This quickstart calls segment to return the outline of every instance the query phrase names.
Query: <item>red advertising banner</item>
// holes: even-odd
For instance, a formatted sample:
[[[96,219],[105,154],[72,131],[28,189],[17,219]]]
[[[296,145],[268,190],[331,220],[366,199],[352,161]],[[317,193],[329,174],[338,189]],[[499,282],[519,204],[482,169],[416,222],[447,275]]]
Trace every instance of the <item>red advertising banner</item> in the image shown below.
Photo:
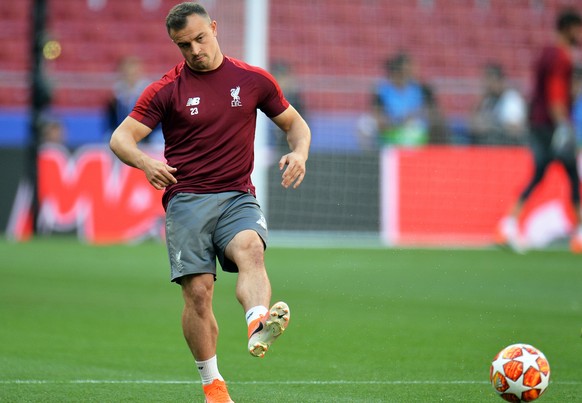
[[[164,237],[164,213],[161,202],[162,191],[157,191],[150,185],[141,171],[129,167],[119,162],[106,146],[96,146],[79,149],[72,155],[64,148],[56,146],[47,146],[40,151],[38,166],[39,204],[38,228],[40,232],[53,232],[76,231],[79,237],[87,242],[96,244],[129,242],[148,237]],[[10,233],[17,239],[26,239],[31,233],[31,221],[29,217],[30,193],[25,186],[21,186],[12,212]],[[149,149],[152,155],[161,155],[162,149]]]
[[[421,244],[438,245],[485,245],[494,243],[497,226],[501,218],[506,215],[527,183],[533,170],[533,163],[528,149],[520,147],[503,148],[499,147],[431,147],[408,149],[385,149],[382,156],[382,232],[384,240],[391,245]],[[573,209],[570,202],[570,191],[566,175],[561,166],[554,163],[549,168],[545,178],[526,204],[520,223],[527,244],[534,247],[545,246],[554,239],[568,235],[573,225]]]

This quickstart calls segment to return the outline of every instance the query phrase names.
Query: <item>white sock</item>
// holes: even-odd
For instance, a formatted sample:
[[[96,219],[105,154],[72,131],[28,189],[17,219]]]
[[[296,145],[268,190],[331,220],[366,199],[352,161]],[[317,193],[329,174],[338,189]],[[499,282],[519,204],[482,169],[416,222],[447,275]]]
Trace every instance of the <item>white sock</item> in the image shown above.
[[[247,323],[247,327],[254,320],[267,313],[268,312],[268,308],[264,306],[255,306],[247,311],[245,315],[245,316]]]
[[[502,220],[501,224],[501,228],[503,232],[506,236],[512,237],[516,237],[518,235],[519,231],[519,225],[518,221],[515,217],[511,216],[507,216]]]
[[[203,361],[195,361],[202,380],[203,385],[207,385],[212,383],[214,379],[218,379],[222,381],[224,380],[220,374],[218,370],[217,363],[217,359],[216,355],[211,358],[207,360]]]

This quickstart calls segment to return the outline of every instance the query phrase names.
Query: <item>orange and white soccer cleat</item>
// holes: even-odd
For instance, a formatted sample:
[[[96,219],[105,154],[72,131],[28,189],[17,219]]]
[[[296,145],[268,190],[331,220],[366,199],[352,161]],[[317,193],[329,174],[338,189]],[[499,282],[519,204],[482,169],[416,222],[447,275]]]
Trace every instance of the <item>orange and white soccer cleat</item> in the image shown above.
[[[284,302],[276,302],[268,313],[256,319],[248,325],[248,347],[250,354],[256,357],[263,357],[273,342],[277,338],[284,332],[288,325],[290,317],[290,311],[288,305]]]
[[[203,389],[205,396],[205,403],[234,403],[229,394],[225,382],[218,379],[215,379],[211,384],[207,385],[203,385]]]
[[[497,229],[496,239],[496,243],[501,246],[509,247],[512,250],[517,253],[523,254],[525,251],[525,246],[521,238],[518,223],[516,219],[512,217],[504,217],[500,222]]]

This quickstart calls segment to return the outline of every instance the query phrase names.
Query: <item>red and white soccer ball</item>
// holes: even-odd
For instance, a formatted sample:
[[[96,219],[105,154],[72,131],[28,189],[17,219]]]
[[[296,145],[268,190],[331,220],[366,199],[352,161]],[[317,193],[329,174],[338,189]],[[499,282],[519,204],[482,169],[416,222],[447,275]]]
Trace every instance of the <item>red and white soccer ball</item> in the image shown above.
[[[500,351],[494,358],[490,368],[490,380],[493,387],[500,396],[505,400],[511,402],[530,402],[535,400],[542,395],[548,386],[550,377],[550,368],[547,360],[543,353],[531,345],[525,344],[513,344]]]

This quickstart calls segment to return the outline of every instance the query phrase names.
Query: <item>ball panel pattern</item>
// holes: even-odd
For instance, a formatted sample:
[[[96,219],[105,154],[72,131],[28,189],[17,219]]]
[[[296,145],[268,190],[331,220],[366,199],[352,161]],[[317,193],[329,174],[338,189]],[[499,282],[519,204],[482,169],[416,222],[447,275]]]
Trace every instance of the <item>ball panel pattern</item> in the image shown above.
[[[496,355],[490,367],[489,379],[493,387],[502,399],[511,402],[530,402],[539,398],[545,391],[549,384],[550,374],[550,368],[549,363],[543,353],[531,345],[525,344],[513,344],[503,349]]]

